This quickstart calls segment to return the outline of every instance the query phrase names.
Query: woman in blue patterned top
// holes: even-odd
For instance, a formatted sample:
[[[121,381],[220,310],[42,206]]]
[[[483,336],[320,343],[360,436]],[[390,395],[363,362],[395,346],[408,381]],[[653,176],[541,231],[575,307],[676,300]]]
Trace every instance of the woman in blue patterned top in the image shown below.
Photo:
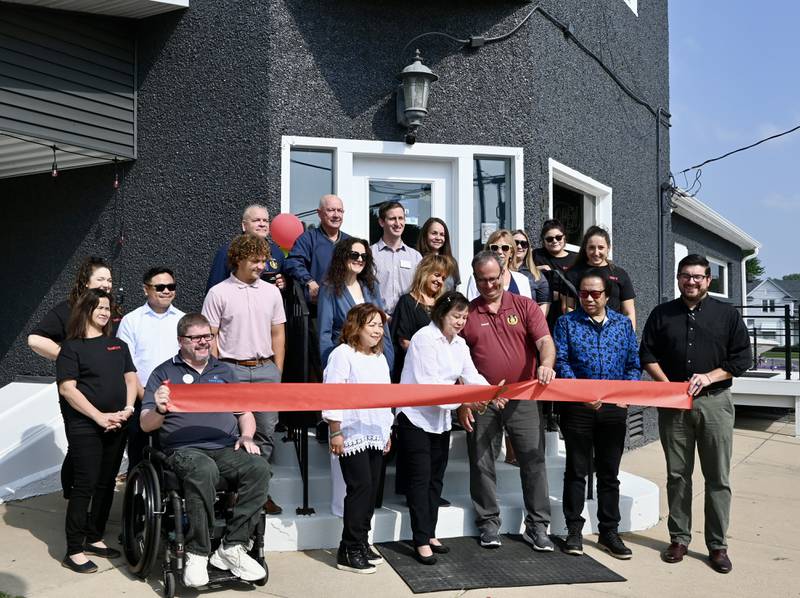
[[[627,427],[627,407],[623,406],[598,402],[560,404],[560,424],[566,447],[566,462],[563,493],[563,508],[568,534],[563,550],[569,554],[582,555],[582,532],[585,521],[581,514],[584,507],[585,487],[593,450],[597,479],[597,515],[600,547],[616,558],[629,559],[632,555],[618,534],[620,518],[618,473],[624,447]],[[640,380],[641,374],[636,336],[629,318],[607,307],[611,283],[600,269],[586,269],[578,280],[579,309],[559,318],[554,329],[554,340],[557,348],[556,371],[560,378],[607,380]]]

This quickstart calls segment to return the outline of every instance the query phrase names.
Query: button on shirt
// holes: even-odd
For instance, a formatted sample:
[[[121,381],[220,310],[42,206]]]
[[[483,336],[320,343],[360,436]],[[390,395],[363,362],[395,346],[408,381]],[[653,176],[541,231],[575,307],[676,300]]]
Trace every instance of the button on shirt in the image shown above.
[[[213,328],[218,328],[218,346],[220,358],[243,360],[269,358],[273,357],[271,326],[286,323],[286,317],[280,292],[275,286],[260,279],[251,284],[244,283],[232,274],[229,278],[210,289],[203,304],[202,312]]]
[[[143,387],[147,385],[147,381],[155,367],[177,353],[179,349],[177,338],[177,323],[186,314],[172,305],[163,313],[157,313],[150,306],[148,302],[122,317],[117,336],[128,345],[140,381]]]
[[[473,362],[465,340],[457,336],[450,342],[438,327],[432,322],[413,335],[408,349],[400,383],[405,384],[455,384],[459,379],[465,384],[488,385],[487,381],[478,371]],[[455,409],[461,404],[450,404],[441,406],[403,407],[397,411],[404,413],[411,423],[429,433],[440,434],[451,429],[451,410]]]
[[[385,306],[387,312],[392,314],[400,296],[408,292],[412,283],[416,268],[422,257],[420,253],[403,243],[397,250],[392,249],[381,239],[371,246],[376,272]]]
[[[670,381],[681,382],[689,380],[694,373],[707,373],[719,367],[735,377],[742,375],[753,362],[748,332],[741,315],[736,309],[711,297],[705,297],[692,311],[681,298],[657,306],[649,316],[644,328],[640,348],[641,364],[658,363]],[[705,390],[729,388],[733,381],[729,379],[711,384]]]

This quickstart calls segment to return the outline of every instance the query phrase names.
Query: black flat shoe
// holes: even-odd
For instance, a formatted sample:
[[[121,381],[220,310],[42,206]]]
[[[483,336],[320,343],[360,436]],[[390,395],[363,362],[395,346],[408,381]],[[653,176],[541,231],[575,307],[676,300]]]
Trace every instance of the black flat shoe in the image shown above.
[[[73,561],[69,555],[66,555],[62,562],[62,566],[71,570],[78,573],[92,573],[97,572],[98,568],[96,564],[90,560],[82,564],[78,564]]]
[[[448,546],[442,545],[437,545],[431,544],[429,545],[433,553],[438,554],[446,554],[450,552],[450,548]]]
[[[418,562],[424,565],[433,565],[437,562],[437,558],[435,555],[427,556],[422,556],[419,552],[415,550],[415,555]]]
[[[109,559],[116,559],[121,557],[121,552],[113,548],[109,547],[99,547],[88,544],[83,548],[85,553],[94,555]]]

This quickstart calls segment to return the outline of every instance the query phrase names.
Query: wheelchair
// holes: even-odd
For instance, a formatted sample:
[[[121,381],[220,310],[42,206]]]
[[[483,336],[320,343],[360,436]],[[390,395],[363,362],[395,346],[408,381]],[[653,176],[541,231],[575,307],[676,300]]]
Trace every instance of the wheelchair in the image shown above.
[[[124,494],[122,520],[122,545],[130,573],[144,580],[149,577],[160,556],[163,556],[162,569],[163,592],[166,598],[174,598],[177,582],[182,583],[185,554],[184,535],[188,523],[180,481],[176,475],[165,463],[166,455],[152,445],[144,448],[144,458],[129,474]],[[209,586],[232,582],[253,583],[261,587],[267,583],[269,574],[264,552],[264,538],[266,526],[266,513],[262,511],[251,540],[250,556],[262,565],[267,573],[264,578],[253,582],[245,582],[228,571],[222,571],[209,565]],[[227,521],[230,517],[237,498],[234,488],[229,488],[225,480],[220,478],[216,490],[215,507],[215,523],[210,531],[212,548],[216,549],[223,538]]]

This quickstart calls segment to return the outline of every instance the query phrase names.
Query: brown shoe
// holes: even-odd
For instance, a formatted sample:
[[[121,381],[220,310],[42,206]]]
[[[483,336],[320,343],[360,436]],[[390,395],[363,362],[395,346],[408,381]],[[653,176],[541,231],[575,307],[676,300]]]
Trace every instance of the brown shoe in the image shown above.
[[[265,512],[269,515],[280,515],[283,511],[282,507],[275,503],[271,497],[272,496],[268,496],[265,504],[264,505]]]
[[[709,554],[709,562],[712,568],[717,572],[723,574],[729,573],[732,569],[732,564],[727,554],[727,549],[717,549],[715,550],[711,550]]]
[[[681,562],[688,551],[688,546],[677,542],[672,542],[666,550],[661,555],[662,561],[669,563],[676,563]]]

